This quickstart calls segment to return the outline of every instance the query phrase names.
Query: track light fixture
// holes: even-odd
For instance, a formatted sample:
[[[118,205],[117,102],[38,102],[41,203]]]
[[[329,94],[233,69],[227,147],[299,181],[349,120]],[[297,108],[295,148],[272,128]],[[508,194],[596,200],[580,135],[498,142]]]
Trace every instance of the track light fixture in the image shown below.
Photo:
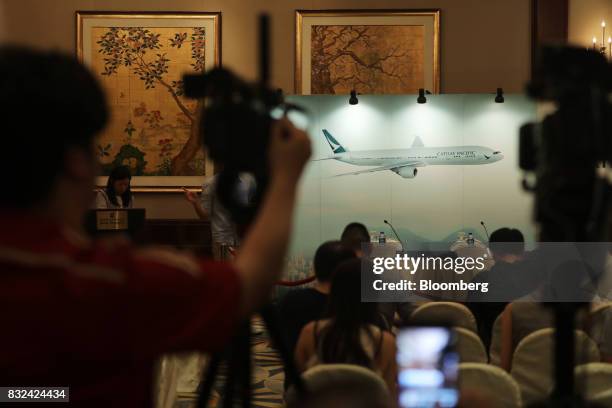
[[[352,105],[357,105],[359,101],[358,102],[357,94],[356,90],[352,89],[350,93],[349,104]]]
[[[495,103],[504,103],[505,101],[505,99],[503,95],[503,88],[497,88],[495,100]]]
[[[425,96],[425,89],[421,88],[419,90],[419,95],[417,99],[417,103],[420,104],[424,104],[427,102],[427,98]]]

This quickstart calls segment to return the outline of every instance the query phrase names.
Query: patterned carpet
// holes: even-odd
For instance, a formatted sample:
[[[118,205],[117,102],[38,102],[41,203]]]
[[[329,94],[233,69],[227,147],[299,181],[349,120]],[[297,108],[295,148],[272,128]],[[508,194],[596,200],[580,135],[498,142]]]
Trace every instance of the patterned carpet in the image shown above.
[[[254,361],[253,368],[254,374],[252,407],[270,408],[281,407],[283,403],[282,395],[283,391],[284,371],[279,357],[275,350],[270,347],[268,334],[265,332],[263,322],[259,319],[254,319],[252,325],[253,331],[258,334],[253,336],[251,342]],[[211,408],[217,408],[222,406],[221,396],[223,380],[225,378],[223,366],[220,370],[220,379],[214,388],[213,395],[208,405]],[[196,403],[197,394],[189,395],[181,395],[174,405],[174,408],[194,408]]]

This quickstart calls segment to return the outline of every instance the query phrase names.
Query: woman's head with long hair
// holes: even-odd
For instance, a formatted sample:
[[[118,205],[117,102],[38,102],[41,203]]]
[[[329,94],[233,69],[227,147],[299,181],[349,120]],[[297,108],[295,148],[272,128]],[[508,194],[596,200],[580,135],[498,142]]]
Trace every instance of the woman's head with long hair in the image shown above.
[[[338,266],[333,275],[328,308],[330,323],[321,331],[321,356],[324,363],[342,363],[355,364],[372,368],[373,362],[371,358],[364,349],[361,341],[362,329],[365,329],[371,336],[370,325],[376,325],[380,320],[377,303],[361,301],[361,264],[366,261],[358,259],[352,259],[344,262]]]
[[[122,165],[114,168],[109,175],[106,188],[106,193],[108,198],[115,206],[119,205],[116,196],[121,196],[123,207],[129,207],[131,200],[131,188],[130,190],[131,173],[129,167]]]

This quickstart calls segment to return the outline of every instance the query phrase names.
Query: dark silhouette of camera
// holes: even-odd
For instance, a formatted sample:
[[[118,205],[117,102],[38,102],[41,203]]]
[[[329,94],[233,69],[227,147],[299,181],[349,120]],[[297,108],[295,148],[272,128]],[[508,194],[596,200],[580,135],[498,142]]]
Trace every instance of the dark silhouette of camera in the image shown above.
[[[204,100],[200,121],[200,134],[209,155],[218,167],[217,194],[221,203],[229,210],[235,222],[239,224],[248,224],[254,217],[257,212],[268,183],[268,152],[271,126],[274,121],[292,109],[300,109],[294,105],[285,104],[281,92],[269,88],[261,84],[250,84],[240,78],[227,69],[216,68],[201,75],[187,75],[183,77],[185,96]],[[254,182],[247,199],[238,193],[244,186],[239,186],[241,173],[249,173],[253,176]]]
[[[536,184],[523,183],[527,189],[535,192],[535,220],[542,226],[540,241],[559,241],[570,242],[601,241],[606,225],[605,221],[609,209],[603,205],[610,187],[597,176],[597,168],[612,163],[612,104],[609,95],[612,89],[612,67],[603,55],[594,51],[571,47],[551,46],[541,49],[533,79],[527,87],[528,95],[535,99],[556,102],[557,110],[538,124],[531,123],[523,126],[520,133],[519,162],[521,169],[535,173]]]

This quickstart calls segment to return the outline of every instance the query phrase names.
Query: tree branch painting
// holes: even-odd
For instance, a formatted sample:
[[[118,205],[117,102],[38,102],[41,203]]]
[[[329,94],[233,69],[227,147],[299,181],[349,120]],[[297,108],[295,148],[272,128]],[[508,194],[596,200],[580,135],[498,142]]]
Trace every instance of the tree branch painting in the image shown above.
[[[311,94],[347,94],[353,89],[360,93],[369,94],[385,94],[416,93],[418,89],[424,87],[424,26],[362,25],[313,25],[311,33]]]

